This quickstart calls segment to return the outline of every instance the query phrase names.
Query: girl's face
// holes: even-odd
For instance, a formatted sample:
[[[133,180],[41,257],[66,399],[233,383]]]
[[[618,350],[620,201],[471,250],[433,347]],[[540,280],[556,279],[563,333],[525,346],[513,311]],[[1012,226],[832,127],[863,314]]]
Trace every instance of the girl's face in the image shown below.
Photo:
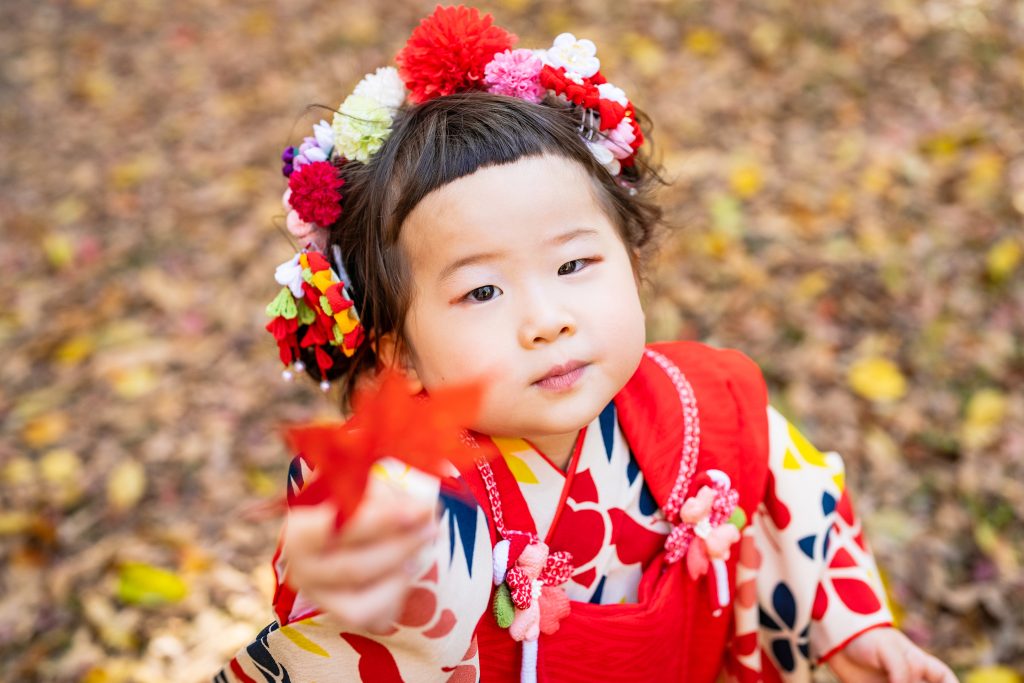
[[[524,437],[554,458],[571,449],[578,430],[593,420],[636,371],[645,343],[644,319],[629,255],[616,229],[596,199],[593,183],[579,164],[560,157],[542,156],[479,170],[432,192],[417,205],[402,227],[400,245],[409,262],[414,289],[406,324],[407,364],[411,375],[427,389],[484,379],[486,388],[482,411],[473,429],[486,435]]]

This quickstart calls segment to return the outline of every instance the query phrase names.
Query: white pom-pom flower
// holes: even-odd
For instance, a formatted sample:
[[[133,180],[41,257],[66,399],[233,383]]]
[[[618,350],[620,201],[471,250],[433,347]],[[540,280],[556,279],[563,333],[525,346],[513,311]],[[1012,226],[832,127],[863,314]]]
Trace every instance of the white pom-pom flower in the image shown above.
[[[506,574],[508,567],[508,563],[510,547],[510,543],[507,539],[503,539],[495,544],[493,551],[493,579],[494,585],[498,586],[505,581]]]
[[[597,86],[600,98],[615,102],[624,107],[628,106],[628,99],[622,89],[610,83],[604,83]]]
[[[318,146],[325,154],[325,156],[329,156],[334,146],[334,134],[331,124],[321,118],[319,123],[314,125],[314,136]]]
[[[600,142],[585,140],[587,146],[598,162],[608,170],[611,175],[616,176],[621,172],[621,164],[610,149]]]
[[[356,87],[353,94],[371,99],[392,110],[398,109],[406,99],[407,93],[404,83],[398,73],[397,69],[393,67],[381,67],[371,74],[367,74]]]
[[[547,52],[547,62],[554,67],[564,67],[567,73],[575,74],[588,79],[600,70],[600,62],[596,55],[596,45],[591,41],[586,39],[578,40],[572,33],[563,33],[555,38],[553,45]]]
[[[292,258],[278,266],[275,271],[275,279],[278,284],[288,287],[295,298],[301,298],[304,294],[303,288],[302,267],[299,254],[295,254]]]

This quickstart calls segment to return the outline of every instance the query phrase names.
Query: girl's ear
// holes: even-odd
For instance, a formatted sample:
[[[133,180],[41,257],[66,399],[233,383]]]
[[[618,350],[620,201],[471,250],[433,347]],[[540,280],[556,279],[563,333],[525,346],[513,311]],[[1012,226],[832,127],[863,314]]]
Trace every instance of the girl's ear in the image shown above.
[[[378,362],[378,372],[387,369],[396,369],[406,376],[409,382],[412,393],[416,394],[422,391],[423,387],[408,349],[395,332],[391,331],[378,337],[375,346],[375,350]]]

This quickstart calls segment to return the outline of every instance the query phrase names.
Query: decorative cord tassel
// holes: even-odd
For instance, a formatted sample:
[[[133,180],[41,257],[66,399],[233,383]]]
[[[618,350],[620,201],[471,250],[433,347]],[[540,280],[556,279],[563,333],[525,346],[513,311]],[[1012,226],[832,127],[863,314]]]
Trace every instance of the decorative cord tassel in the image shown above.
[[[712,615],[716,617],[720,615],[730,602],[730,593],[727,566],[725,561],[719,558],[711,559],[712,575],[712,579],[709,594],[711,601]]]
[[[522,640],[522,660],[521,675],[520,679],[521,683],[536,683],[537,679],[538,639]]]

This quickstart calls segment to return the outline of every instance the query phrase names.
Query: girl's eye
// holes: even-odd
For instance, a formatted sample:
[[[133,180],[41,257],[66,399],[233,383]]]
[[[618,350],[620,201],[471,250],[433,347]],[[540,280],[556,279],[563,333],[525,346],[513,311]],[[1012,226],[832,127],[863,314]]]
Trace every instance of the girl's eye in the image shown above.
[[[471,291],[465,295],[464,299],[476,302],[482,302],[491,300],[501,293],[500,289],[493,285],[484,285],[486,286],[479,287]]]
[[[585,259],[581,258],[579,259],[575,259],[561,265],[558,270],[558,275],[568,275],[579,271],[586,267],[589,263],[591,259]]]

